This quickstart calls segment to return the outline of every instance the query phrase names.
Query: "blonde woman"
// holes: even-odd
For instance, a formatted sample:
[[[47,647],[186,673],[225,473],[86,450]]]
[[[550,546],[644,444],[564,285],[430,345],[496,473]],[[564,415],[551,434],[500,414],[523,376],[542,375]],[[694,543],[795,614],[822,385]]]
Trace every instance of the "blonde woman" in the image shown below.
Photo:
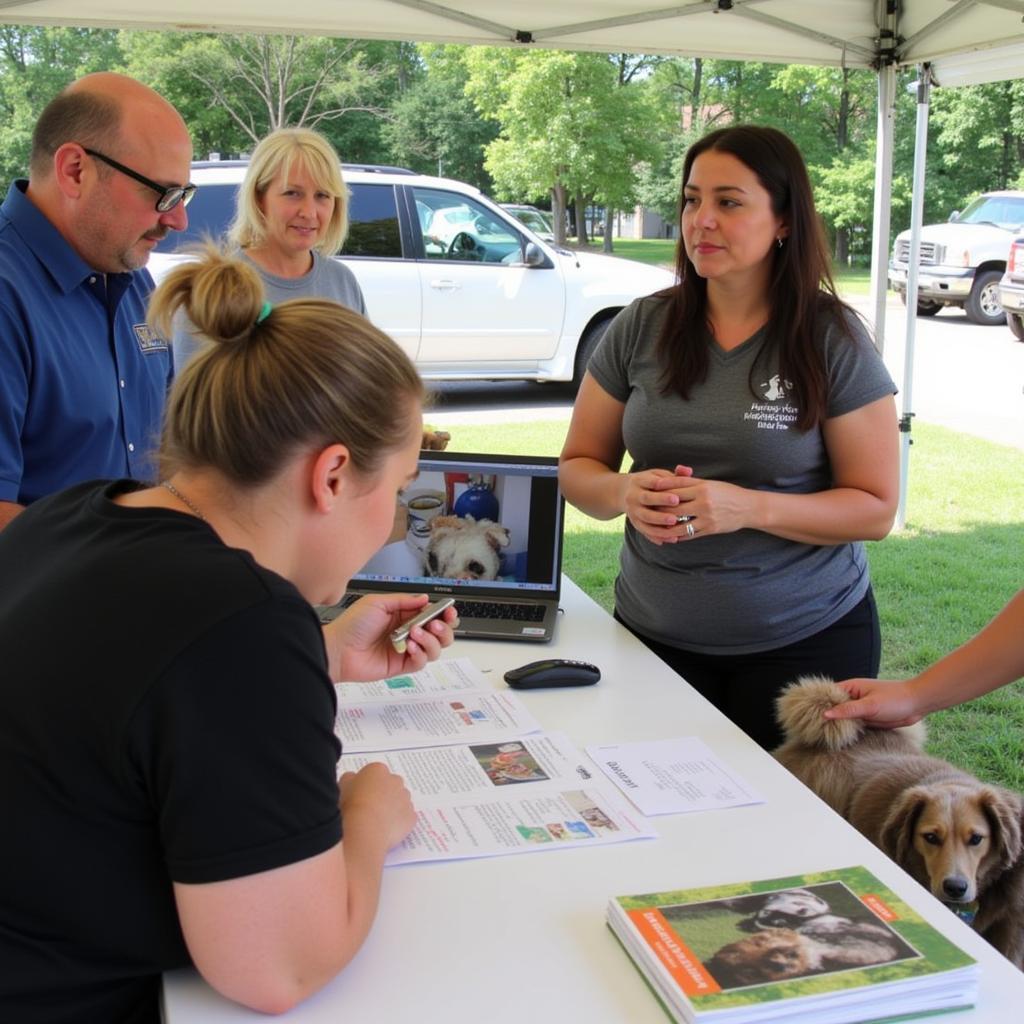
[[[0,601],[0,813],[6,829],[0,852],[0,1020],[156,1022],[160,972],[192,963],[224,996],[264,1012],[282,1012],[322,986],[357,952],[375,915],[385,853],[408,833],[415,818],[404,783],[378,763],[336,782],[335,681],[379,678],[421,668],[452,640],[453,613],[411,633],[405,654],[396,653],[387,635],[426,602],[424,595],[387,595],[364,600],[323,629],[310,605],[337,601],[349,579],[387,538],[397,492],[414,478],[420,441],[422,385],[410,361],[392,340],[337,303],[302,299],[270,307],[252,266],[209,252],[202,261],[177,268],[153,295],[151,321],[163,326],[181,306],[209,341],[171,388],[160,454],[162,484],[93,481],[37,501],[0,534],[0,575],[6,583]]]
[[[354,273],[332,257],[340,250],[348,231],[348,190],[342,178],[339,155],[321,134],[306,128],[284,128],[271,133],[257,145],[236,198],[236,216],[229,230],[229,241],[260,275],[268,300],[275,304],[295,298],[313,297],[333,300],[365,316],[365,301]],[[180,371],[192,357],[201,343],[194,326],[180,317],[174,323],[173,344],[176,370]]]

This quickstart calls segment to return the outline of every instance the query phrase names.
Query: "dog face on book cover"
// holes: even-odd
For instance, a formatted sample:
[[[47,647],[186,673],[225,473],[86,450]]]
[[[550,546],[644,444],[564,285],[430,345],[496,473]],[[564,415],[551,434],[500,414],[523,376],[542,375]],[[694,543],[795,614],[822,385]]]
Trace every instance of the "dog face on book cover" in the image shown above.
[[[827,972],[887,963],[908,955],[900,939],[882,925],[825,914],[807,920],[797,928],[769,928],[722,947],[706,964],[708,970],[723,988],[748,986]]]
[[[494,580],[498,577],[501,562],[500,551],[510,544],[510,530],[485,518],[479,521],[468,515],[464,517],[439,516],[431,520],[430,537],[425,553],[425,574],[431,577],[470,580]]]

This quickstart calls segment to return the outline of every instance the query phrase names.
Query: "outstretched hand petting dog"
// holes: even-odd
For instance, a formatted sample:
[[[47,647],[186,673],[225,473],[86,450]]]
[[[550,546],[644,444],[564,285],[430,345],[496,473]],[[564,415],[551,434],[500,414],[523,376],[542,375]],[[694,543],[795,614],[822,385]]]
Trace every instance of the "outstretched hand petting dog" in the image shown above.
[[[991,623],[969,641],[915,677],[900,682],[857,678],[837,684],[853,699],[824,712],[826,719],[863,719],[868,726],[887,729],[913,724],[929,713],[975,698],[1024,676],[1024,590],[1017,593]]]

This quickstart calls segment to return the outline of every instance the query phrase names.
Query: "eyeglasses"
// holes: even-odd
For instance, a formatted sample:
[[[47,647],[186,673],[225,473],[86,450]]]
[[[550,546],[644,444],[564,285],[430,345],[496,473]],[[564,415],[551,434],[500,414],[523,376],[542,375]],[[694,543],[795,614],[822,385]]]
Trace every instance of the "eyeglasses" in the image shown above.
[[[160,197],[156,202],[155,209],[162,214],[168,212],[180,205],[187,206],[197,191],[197,185],[191,184],[165,187],[105,155],[88,147],[82,147],[87,154],[102,161],[111,167],[125,175],[130,177],[158,193]]]

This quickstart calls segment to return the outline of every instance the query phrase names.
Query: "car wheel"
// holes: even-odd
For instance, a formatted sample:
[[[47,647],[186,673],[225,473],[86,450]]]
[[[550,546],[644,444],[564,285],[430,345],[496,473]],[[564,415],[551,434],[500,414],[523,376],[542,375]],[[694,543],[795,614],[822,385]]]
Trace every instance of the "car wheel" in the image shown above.
[[[1007,313],[1007,323],[1015,338],[1019,341],[1024,341],[1024,315],[1021,314]]]
[[[596,349],[608,326],[611,321],[610,318],[591,325],[584,333],[578,345],[575,360],[575,369],[572,386],[577,391],[581,384],[591,357]]]
[[[964,307],[968,318],[973,322],[980,325],[1000,325],[1005,323],[1005,313],[1000,302],[998,290],[1003,271],[995,270],[978,272]]]

